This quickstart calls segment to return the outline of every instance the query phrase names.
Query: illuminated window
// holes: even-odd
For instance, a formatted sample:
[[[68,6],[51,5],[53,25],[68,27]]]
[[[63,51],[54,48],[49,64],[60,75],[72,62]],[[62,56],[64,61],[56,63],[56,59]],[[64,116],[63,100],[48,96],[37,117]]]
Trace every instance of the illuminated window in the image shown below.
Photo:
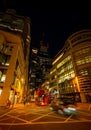
[[[1,69],[0,72],[0,82],[5,82],[6,76],[6,70],[5,69]]]
[[[88,72],[85,68],[84,70],[80,70],[79,73],[79,75],[85,76],[83,75],[88,75]]]
[[[76,62],[77,66],[78,65],[89,63],[91,62],[91,56],[87,56],[85,57],[83,58],[85,59],[80,59],[77,61]]]
[[[0,96],[2,92],[2,88],[0,86]]]
[[[58,83],[61,83],[65,81],[65,80],[69,80],[75,77],[75,75],[74,70],[69,70],[71,71],[67,72],[66,73],[59,76],[57,77],[59,78]]]
[[[54,69],[49,73],[51,74],[57,71],[55,70],[57,69]]]
[[[62,57],[64,53],[60,54],[60,56],[53,62],[53,66],[61,57],[62,59]]]
[[[57,68],[61,67],[63,65],[71,59],[71,56],[69,56],[67,57],[57,65]]]
[[[76,56],[81,54],[91,52],[91,48],[86,48],[84,49],[83,49],[79,51],[75,52],[75,54]]]

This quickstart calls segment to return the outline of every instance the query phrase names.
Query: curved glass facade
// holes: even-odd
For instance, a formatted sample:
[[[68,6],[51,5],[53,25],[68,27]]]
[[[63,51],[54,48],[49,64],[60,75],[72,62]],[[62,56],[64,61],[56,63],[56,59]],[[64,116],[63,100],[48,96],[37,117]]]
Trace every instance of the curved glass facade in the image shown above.
[[[91,30],[82,30],[75,33],[68,37],[68,38],[65,43],[63,48],[59,51],[57,55],[56,55],[52,65],[53,65],[50,72],[50,86],[52,89],[52,84],[56,84],[55,87],[59,90],[60,94],[60,96],[72,96],[76,102],[90,102],[91,100]],[[57,71],[52,71],[55,70]]]

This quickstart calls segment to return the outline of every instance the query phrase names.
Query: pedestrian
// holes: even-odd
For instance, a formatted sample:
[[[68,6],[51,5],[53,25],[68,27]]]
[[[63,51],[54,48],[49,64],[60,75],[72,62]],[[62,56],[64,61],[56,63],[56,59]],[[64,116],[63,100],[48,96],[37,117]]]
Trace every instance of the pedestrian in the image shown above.
[[[7,107],[10,108],[11,104],[11,102],[8,98],[7,105]]]
[[[26,103],[26,97],[24,97],[24,101],[23,102],[25,106]]]

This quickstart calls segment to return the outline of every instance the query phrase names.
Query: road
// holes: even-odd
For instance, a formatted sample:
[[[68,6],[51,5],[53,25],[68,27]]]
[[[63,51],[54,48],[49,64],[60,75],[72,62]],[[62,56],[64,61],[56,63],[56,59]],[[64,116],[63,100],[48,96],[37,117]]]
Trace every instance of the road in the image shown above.
[[[81,130],[86,129],[91,130],[91,113],[89,111],[85,111],[79,110],[78,116],[77,117],[73,117],[72,115],[68,117],[59,114],[51,110],[49,106],[37,106],[33,104],[29,104],[31,105],[22,106],[11,109],[10,110],[6,112],[0,113],[0,130],[32,130]]]

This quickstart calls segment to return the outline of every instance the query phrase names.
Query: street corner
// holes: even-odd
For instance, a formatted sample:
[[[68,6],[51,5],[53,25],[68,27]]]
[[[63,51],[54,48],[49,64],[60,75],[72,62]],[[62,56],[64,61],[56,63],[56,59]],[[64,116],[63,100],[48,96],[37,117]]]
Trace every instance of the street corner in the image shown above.
[[[17,104],[12,107],[14,108],[24,108],[26,106],[24,104],[20,103],[21,104]]]

